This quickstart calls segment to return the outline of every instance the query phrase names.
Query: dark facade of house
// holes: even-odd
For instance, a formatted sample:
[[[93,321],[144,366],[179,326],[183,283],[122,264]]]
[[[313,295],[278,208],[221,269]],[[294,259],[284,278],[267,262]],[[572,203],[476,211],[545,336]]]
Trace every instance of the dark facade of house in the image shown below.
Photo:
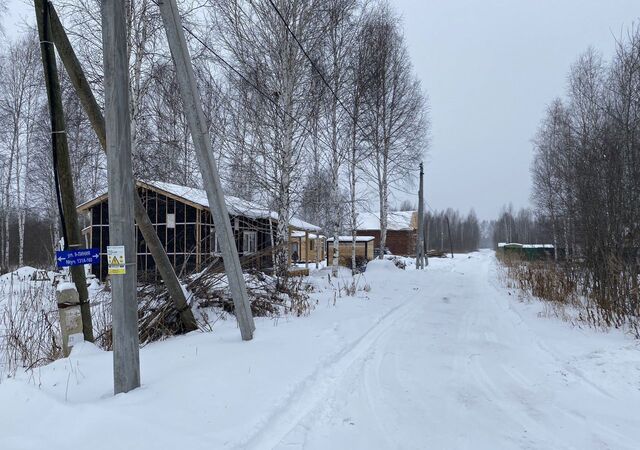
[[[179,275],[204,269],[207,265],[221,261],[215,238],[215,228],[208,208],[175,195],[148,187],[138,186],[138,191],[150,218],[173,266]],[[266,218],[254,218],[238,214],[229,216],[241,261],[245,267],[254,267],[261,270],[272,268],[271,239],[271,231],[275,225]],[[109,243],[109,231],[108,200],[105,194],[79,207],[79,212],[88,212],[90,225],[83,230],[87,246],[100,249],[101,254],[100,263],[92,266],[92,273],[104,280],[107,274],[106,250]],[[144,279],[156,279],[158,275],[154,260],[136,224],[137,267],[140,277]]]

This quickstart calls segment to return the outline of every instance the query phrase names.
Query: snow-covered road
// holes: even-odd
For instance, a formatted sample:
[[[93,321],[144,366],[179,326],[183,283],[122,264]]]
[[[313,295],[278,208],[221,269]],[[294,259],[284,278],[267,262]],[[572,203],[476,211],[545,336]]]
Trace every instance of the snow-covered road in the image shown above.
[[[492,252],[481,252],[433,262],[425,272],[372,264],[361,283],[371,286],[354,297],[334,297],[332,289],[315,294],[319,304],[309,317],[277,322],[259,319],[256,340],[242,344],[231,320],[216,326],[214,333],[197,333],[148,346],[141,353],[143,387],[126,395],[111,397],[110,354],[87,347],[66,359],[0,384],[0,449],[69,449],[71,435],[93,449],[134,448],[138,450],[174,448],[323,449],[637,449],[640,438],[640,352],[637,342],[618,331],[605,333],[575,328],[555,318],[539,317],[545,306],[538,302],[523,303],[499,284]],[[69,420],[74,430],[70,436],[60,434],[59,420]],[[327,286],[326,272],[316,274],[316,284]]]
[[[527,448],[552,449],[620,448],[637,449],[640,441],[640,371],[637,355],[626,367],[630,370],[622,380],[614,380],[618,362],[607,359],[606,349],[577,346],[584,354],[572,354],[576,346],[551,338],[560,336],[539,335],[513,307],[513,297],[497,286],[492,258],[487,253],[469,258],[461,256],[449,266],[430,274],[420,286],[420,291],[381,322],[352,360],[350,368],[333,380],[334,390],[315,410],[305,416],[279,444],[281,449],[302,448],[311,449],[344,448],[468,449]],[[566,340],[582,340],[585,345],[599,342],[593,334],[570,328],[556,331]],[[587,365],[594,373],[584,372],[582,359],[601,359],[594,365]],[[637,353],[632,342],[627,349]],[[565,325],[555,322],[552,328]]]

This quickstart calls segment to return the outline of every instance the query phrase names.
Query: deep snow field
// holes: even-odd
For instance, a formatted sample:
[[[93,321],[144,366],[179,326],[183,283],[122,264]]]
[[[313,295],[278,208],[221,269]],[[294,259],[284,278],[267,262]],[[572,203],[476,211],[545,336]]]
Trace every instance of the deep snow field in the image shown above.
[[[543,302],[522,300],[501,285],[493,252],[485,251],[448,259],[432,259],[426,271],[400,270],[387,261],[371,263],[358,282],[360,289],[354,297],[336,295],[336,287],[350,282],[348,274],[328,285],[326,268],[311,274],[319,292],[312,294],[318,305],[307,318],[257,319],[254,341],[242,342],[234,319],[216,322],[212,333],[196,332],[146,346],[141,351],[142,387],[127,394],[112,396],[112,355],[86,343],[75,348],[70,357],[0,382],[0,450],[113,449],[157,450],[174,449],[640,449],[640,343],[618,330],[604,332],[575,327],[547,314]]]

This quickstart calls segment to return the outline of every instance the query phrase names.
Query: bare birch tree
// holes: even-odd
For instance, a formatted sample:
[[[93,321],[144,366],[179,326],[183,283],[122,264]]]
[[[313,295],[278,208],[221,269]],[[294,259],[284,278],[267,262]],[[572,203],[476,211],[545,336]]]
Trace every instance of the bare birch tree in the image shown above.
[[[343,202],[340,179],[342,175],[343,166],[349,155],[350,150],[348,129],[350,113],[341,99],[349,92],[349,64],[357,33],[356,22],[357,4],[356,0],[330,0],[325,2],[323,18],[326,22],[326,31],[319,51],[322,63],[315,63],[316,68],[325,74],[321,75],[329,85],[324,91],[321,116],[323,124],[320,128],[329,145],[326,153],[329,191],[328,201],[331,218],[328,224],[328,230],[333,236],[333,254],[332,275],[337,277],[339,258],[339,240],[344,220],[341,206]]]
[[[538,217],[549,218],[554,241],[564,252],[567,262],[560,272],[574,282],[578,273],[580,293],[586,297],[594,322],[618,326],[629,322],[636,323],[640,304],[638,277],[640,270],[639,188],[640,164],[640,49],[640,27],[634,26],[617,41],[615,57],[606,63],[597,51],[589,48],[571,67],[565,105],[556,100],[546,113],[534,144],[535,156],[532,171]],[[555,238],[559,229],[563,238]]]
[[[367,72],[363,114],[368,143],[371,148],[371,157],[367,167],[368,174],[377,190],[380,221],[380,257],[382,258],[386,244],[387,220],[389,205],[390,191],[393,187],[405,181],[412,172],[417,173],[417,165],[425,151],[428,126],[426,101],[418,81],[412,72],[412,68],[398,20],[389,9],[388,5],[382,4],[369,13],[363,24],[363,39],[367,45],[366,64]]]
[[[276,273],[280,276],[286,275],[289,257],[289,223],[293,213],[297,195],[301,190],[300,166],[304,159],[307,140],[308,113],[310,106],[308,92],[311,69],[308,60],[270,3],[266,1],[248,2],[240,0],[217,1],[213,18],[221,43],[236,67],[269,97],[256,96],[254,104],[253,135],[257,151],[257,161],[261,170],[255,174],[256,181],[268,196],[268,200],[278,214],[278,220],[274,244],[276,255]],[[318,39],[318,12],[320,4],[314,1],[293,3],[281,0],[274,2],[298,40],[312,53]],[[249,86],[242,85],[242,89],[253,89]]]
[[[10,248],[10,217],[14,210],[18,225],[18,264],[23,266],[25,221],[29,200],[29,172],[38,108],[41,108],[42,82],[39,76],[37,39],[30,32],[10,46],[2,59],[4,72],[0,81],[0,113],[3,124],[4,144],[5,163],[3,177],[3,206],[4,218],[1,249],[2,259],[0,266],[8,267]]]

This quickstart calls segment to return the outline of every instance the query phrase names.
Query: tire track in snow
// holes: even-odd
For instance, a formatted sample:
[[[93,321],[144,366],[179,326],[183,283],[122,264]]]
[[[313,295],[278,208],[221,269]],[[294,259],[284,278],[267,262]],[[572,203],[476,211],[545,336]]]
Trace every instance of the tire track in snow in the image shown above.
[[[568,373],[573,376],[573,382],[581,385],[600,399],[606,401],[615,401],[615,397],[545,343],[526,322],[519,311],[512,307],[509,301],[504,308],[496,299],[504,297],[504,289],[501,289],[497,278],[496,265],[496,260],[485,264],[484,271],[488,282],[485,288],[490,288],[493,292],[491,305],[497,310],[501,309],[507,314],[502,316],[510,320],[503,322],[519,334],[519,347],[529,349],[529,355],[536,353],[541,356],[532,359],[538,361],[537,365],[529,368],[532,372],[526,375],[512,363],[508,364],[490,365],[478,360],[474,361],[474,373],[482,386],[505,406],[514,418],[523,425],[528,422],[528,429],[535,428],[535,440],[527,443],[534,448],[576,448],[575,443],[565,437],[563,433],[558,433],[557,425],[561,422],[560,429],[566,428],[571,423],[576,429],[585,428],[587,435],[592,439],[592,444],[601,448],[611,448],[612,442],[626,447],[628,441],[620,431],[606,424],[599,423],[563,405],[554,403],[554,388],[545,384],[554,379],[558,373],[566,377]],[[495,379],[511,382],[511,387],[494,383]],[[542,371],[541,362],[545,362],[547,369]],[[510,394],[516,401],[509,405]],[[539,395],[546,395],[546,399],[541,399]],[[559,417],[565,417],[564,421],[559,421]],[[532,379],[539,382],[532,385]]]
[[[262,423],[261,428],[236,447],[244,449],[271,449],[282,443],[283,439],[301,423],[309,415],[323,406],[322,402],[327,399],[338,386],[354,365],[359,365],[359,371],[371,354],[378,339],[400,320],[405,318],[413,312],[419,291],[401,304],[395,307],[382,316],[357,340],[346,346],[342,350],[332,357],[328,365],[318,367],[316,371],[296,385],[286,400]]]

